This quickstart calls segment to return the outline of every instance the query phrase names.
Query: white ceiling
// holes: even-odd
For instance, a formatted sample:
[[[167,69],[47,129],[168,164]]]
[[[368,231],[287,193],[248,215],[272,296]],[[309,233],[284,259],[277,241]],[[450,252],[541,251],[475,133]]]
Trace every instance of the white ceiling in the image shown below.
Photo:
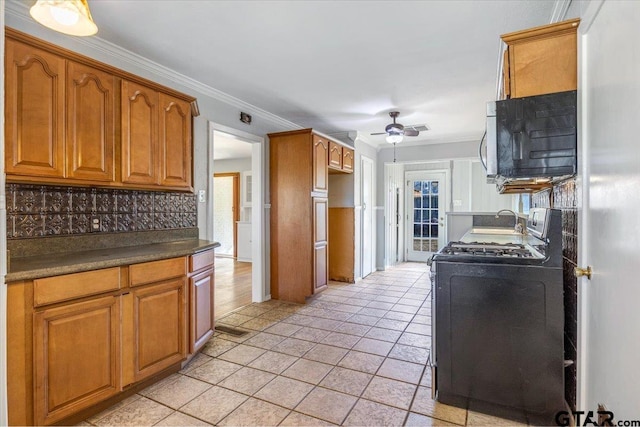
[[[388,111],[400,110],[399,122],[406,125],[427,124],[430,130],[408,140],[430,143],[479,139],[484,131],[485,103],[495,98],[500,34],[549,23],[556,2],[548,0],[368,1],[309,1],[89,0],[92,14],[99,28],[99,37],[303,127],[312,127],[324,133],[347,131],[380,132],[390,121]],[[384,137],[370,138],[374,144],[384,144]]]
[[[231,135],[222,132],[214,131],[213,158],[215,160],[225,160],[246,158],[251,157],[252,151],[252,144],[238,139]]]

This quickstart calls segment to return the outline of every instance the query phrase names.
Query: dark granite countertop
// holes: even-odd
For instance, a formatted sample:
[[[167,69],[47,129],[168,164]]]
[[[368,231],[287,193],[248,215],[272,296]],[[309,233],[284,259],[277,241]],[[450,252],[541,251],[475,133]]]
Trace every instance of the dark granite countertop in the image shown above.
[[[9,270],[6,276],[6,282],[39,278],[132,264],[188,255],[220,246],[218,242],[190,238],[182,240],[137,245],[70,252],[53,253],[34,256],[12,257],[9,264]]]

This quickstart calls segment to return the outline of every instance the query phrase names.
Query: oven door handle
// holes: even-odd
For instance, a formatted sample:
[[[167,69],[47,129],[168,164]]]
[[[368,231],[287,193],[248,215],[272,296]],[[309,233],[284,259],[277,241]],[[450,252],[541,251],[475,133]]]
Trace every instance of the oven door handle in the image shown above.
[[[437,389],[436,391],[437,377],[437,367],[433,360],[433,352],[431,348],[427,351],[429,352],[428,356],[427,365],[431,372],[431,396],[432,400],[436,400]]]

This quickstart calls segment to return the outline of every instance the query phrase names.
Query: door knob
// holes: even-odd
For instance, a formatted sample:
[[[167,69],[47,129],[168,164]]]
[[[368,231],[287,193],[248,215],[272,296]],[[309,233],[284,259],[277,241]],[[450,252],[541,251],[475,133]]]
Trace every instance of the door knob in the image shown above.
[[[592,272],[592,270],[590,266],[586,266],[588,267],[586,268],[575,267],[574,271],[574,275],[577,277],[581,277],[585,276],[589,280],[591,280]]]

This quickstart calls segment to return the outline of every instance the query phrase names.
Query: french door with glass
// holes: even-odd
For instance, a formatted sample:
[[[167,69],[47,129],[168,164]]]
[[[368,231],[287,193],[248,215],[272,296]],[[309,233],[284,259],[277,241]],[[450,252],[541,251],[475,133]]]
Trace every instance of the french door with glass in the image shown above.
[[[426,261],[433,253],[438,251],[445,243],[444,217],[447,202],[446,177],[446,172],[416,171],[409,171],[405,173],[406,181],[406,189],[405,193],[407,201],[406,229],[407,233],[406,246],[407,261]]]

